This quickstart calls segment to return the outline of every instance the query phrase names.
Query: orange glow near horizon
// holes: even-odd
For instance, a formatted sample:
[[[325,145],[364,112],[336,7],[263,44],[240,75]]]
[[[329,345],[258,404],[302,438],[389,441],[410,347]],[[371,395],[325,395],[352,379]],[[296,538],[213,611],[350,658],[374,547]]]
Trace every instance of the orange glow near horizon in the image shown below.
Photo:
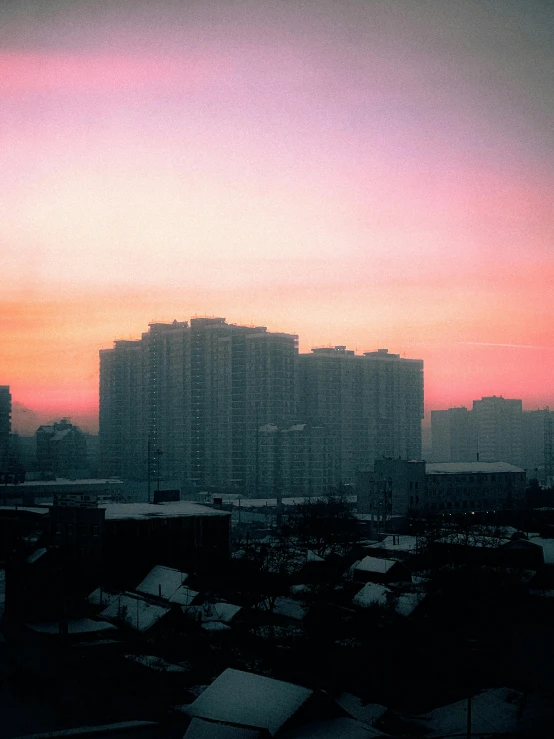
[[[0,378],[33,421],[69,416],[92,432],[97,429],[98,351],[119,338],[139,338],[151,320],[187,320],[197,312],[225,316],[229,322],[264,324],[269,330],[298,333],[301,352],[317,345],[345,344],[361,352],[381,347],[425,361],[426,409],[472,404],[472,400],[490,394],[522,398],[526,409],[554,405],[554,206],[554,171],[550,137],[554,85],[548,64],[549,38],[541,4],[530,1],[523,20],[504,5],[428,8],[397,0],[383,6],[347,0],[341,6],[322,0],[315,15],[309,3],[276,4],[250,0],[233,7],[216,1],[190,5],[135,3],[132,9],[110,0],[95,14],[86,3],[61,4],[51,15],[0,7],[0,99],[3,105],[0,138],[0,293],[1,323]]]

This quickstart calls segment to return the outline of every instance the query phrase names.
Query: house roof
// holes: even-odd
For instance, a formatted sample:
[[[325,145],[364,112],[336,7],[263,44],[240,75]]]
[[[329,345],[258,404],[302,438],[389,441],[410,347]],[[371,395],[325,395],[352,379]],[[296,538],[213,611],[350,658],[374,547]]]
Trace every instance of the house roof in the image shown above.
[[[195,717],[192,720],[183,739],[257,739],[262,735],[258,729],[233,726],[226,724],[219,724]]]
[[[153,567],[150,571],[137,587],[136,590],[141,593],[161,597],[165,599],[170,599],[188,578],[188,574],[178,570],[164,566],[158,565]]]
[[[313,691],[297,685],[255,674],[228,668],[189,706],[190,715],[201,718],[265,729],[273,736],[300,708],[312,696]]]
[[[344,717],[326,720],[312,721],[295,728],[285,731],[282,735],[283,739],[338,739],[370,739],[374,737],[383,737],[382,733],[363,724],[352,718]]]
[[[387,595],[390,591],[383,585],[372,583],[368,583],[353,597],[353,603],[361,607],[368,607],[374,604],[382,605],[386,605],[387,599]]]
[[[508,472],[515,473],[520,473],[525,471],[520,468],[505,462],[449,462],[447,463],[425,463],[426,474],[454,474],[463,473],[467,474],[490,473],[504,473]]]
[[[347,692],[343,692],[336,700],[337,704],[353,717],[359,721],[372,725],[384,716],[388,709],[383,705],[371,703],[365,704],[359,697]]]
[[[184,612],[188,615],[199,618],[202,623],[211,622],[230,623],[234,618],[242,609],[243,607],[224,602],[218,602],[216,603],[206,603],[201,605],[197,605],[184,608]]]
[[[100,615],[102,618],[111,619],[118,621],[122,621],[133,629],[142,633],[147,631],[153,626],[171,610],[167,607],[149,603],[139,596],[128,593],[123,593],[116,598]]]
[[[355,565],[355,570],[359,570],[381,574],[385,574],[395,565],[400,563],[397,560],[389,559],[382,559],[374,557],[366,556]]]
[[[539,537],[533,537],[530,541],[541,546],[543,550],[544,563],[548,565],[554,565],[554,539],[550,539]]]
[[[301,621],[305,617],[307,610],[305,606],[296,600],[284,597],[277,597],[274,604],[273,613],[282,616]]]
[[[67,620],[67,634],[74,635],[92,633],[98,633],[116,629],[115,625],[102,621],[95,621],[87,618],[83,619]],[[29,628],[38,633],[51,634],[60,634],[60,621],[50,621],[52,622],[28,623],[26,624]]]
[[[505,688],[498,688],[485,691],[474,696],[472,700],[472,731],[475,736],[482,734],[517,732],[522,693]],[[425,732],[429,737],[459,734],[464,736],[467,728],[467,698],[460,701],[438,708],[428,713],[421,721],[421,725],[425,727]]]
[[[106,511],[105,520],[141,520],[157,518],[168,518],[202,516],[230,516],[229,512],[216,509],[188,501],[179,501],[156,504],[144,503],[109,503],[104,506]]]
[[[377,542],[369,545],[370,548],[379,549],[384,549],[401,552],[412,552],[416,551],[417,545],[417,537],[409,535],[387,535],[381,542]]]
[[[117,598],[119,594],[114,594],[106,591],[101,588],[98,588],[92,592],[87,598],[88,603],[92,605],[107,606]]]
[[[183,585],[169,598],[169,602],[178,604],[183,606],[187,606],[192,604],[193,600],[199,595],[198,591],[193,590],[189,588],[185,585]]]

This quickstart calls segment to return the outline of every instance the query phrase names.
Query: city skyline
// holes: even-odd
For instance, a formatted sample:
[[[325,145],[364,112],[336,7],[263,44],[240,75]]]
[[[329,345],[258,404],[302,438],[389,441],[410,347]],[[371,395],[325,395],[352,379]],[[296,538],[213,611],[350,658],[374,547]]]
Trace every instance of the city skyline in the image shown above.
[[[360,352],[383,349],[425,361],[425,411],[467,405],[486,395],[521,398],[526,409],[554,406],[554,296],[552,128],[554,120],[553,7],[538,0],[462,4],[358,1],[283,4],[264,2],[120,3],[51,2],[46,13],[40,4],[6,0],[0,8],[0,96],[2,100],[0,242],[0,384],[11,386],[16,421],[36,412],[37,425],[66,415],[89,432],[98,430],[98,349],[111,347],[112,339],[137,339],[148,322],[206,314],[225,316],[229,322],[266,324],[270,331],[299,334],[301,353],[315,346],[345,345]]]

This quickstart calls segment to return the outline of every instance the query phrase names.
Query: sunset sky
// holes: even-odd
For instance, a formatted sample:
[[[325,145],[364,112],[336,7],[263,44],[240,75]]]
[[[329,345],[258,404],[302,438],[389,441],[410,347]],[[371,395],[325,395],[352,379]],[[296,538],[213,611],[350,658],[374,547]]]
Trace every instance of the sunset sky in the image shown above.
[[[0,7],[0,384],[10,384],[14,401],[24,406],[33,422],[68,415],[89,431],[97,430],[98,352],[117,338],[138,338],[149,322],[207,314],[299,334],[302,352],[319,345],[344,344],[362,351],[383,348],[425,361],[426,409],[456,406],[490,394],[522,398],[526,409],[554,403],[554,4],[549,0],[402,1],[250,0],[148,2],[3,0]]]

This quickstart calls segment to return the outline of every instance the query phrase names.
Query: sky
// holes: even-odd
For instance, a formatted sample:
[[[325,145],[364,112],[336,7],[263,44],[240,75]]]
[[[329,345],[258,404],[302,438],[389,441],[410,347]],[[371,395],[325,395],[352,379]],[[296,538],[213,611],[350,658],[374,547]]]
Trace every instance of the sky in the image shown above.
[[[254,323],[300,335],[300,351],[336,343],[362,351],[385,347],[406,357],[424,358],[426,409],[466,405],[486,394],[522,398],[526,409],[554,405],[554,4],[547,0],[400,1],[242,0],[171,2],[2,0],[0,14],[0,383],[11,386],[16,430],[32,432],[32,423],[67,416],[94,433],[98,422],[98,350],[121,338],[139,338],[150,321],[185,320],[196,314],[225,316],[229,322]]]

